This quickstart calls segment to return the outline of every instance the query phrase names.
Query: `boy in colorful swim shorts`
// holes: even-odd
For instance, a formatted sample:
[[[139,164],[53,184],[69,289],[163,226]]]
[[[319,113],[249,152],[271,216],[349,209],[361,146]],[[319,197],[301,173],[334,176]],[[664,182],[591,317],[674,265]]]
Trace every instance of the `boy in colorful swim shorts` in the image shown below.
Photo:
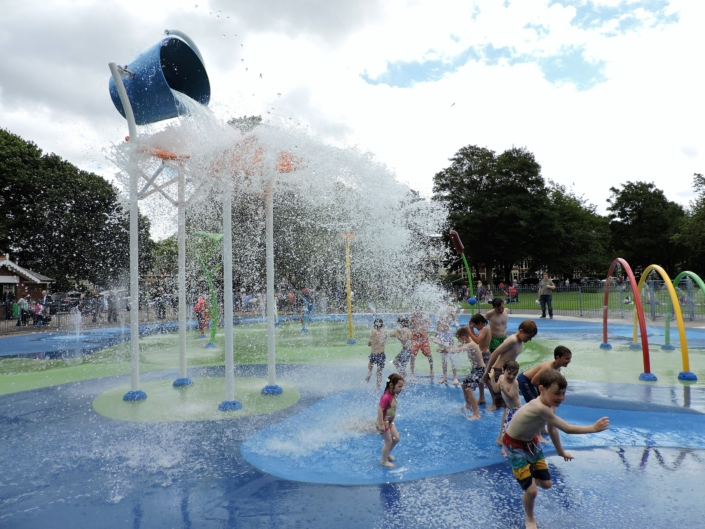
[[[411,317],[410,321],[412,329],[412,356],[410,361],[411,371],[410,381],[414,381],[414,374],[415,360],[419,349],[428,358],[430,369],[430,377],[434,378],[433,365],[433,360],[428,335],[431,324],[430,319],[418,306]]]
[[[521,352],[524,344],[532,339],[537,333],[536,323],[531,320],[524,320],[519,326],[517,333],[506,339],[491,355],[486,367],[485,379],[489,380],[489,371],[494,368],[494,381],[498,381],[499,377],[502,373],[504,364],[511,360],[516,360],[518,356]],[[492,405],[487,408],[487,411],[492,411],[504,406],[504,401],[500,393],[495,392],[490,384],[488,385],[493,401]]]
[[[401,351],[395,358],[393,362],[398,371],[404,379],[406,376],[406,366],[412,356],[411,346],[412,338],[411,330],[409,329],[410,323],[408,317],[400,316],[397,320],[398,329],[389,334],[390,336],[398,339],[401,343]]]
[[[524,492],[522,500],[526,516],[525,528],[536,529],[536,520],[534,516],[534,506],[537,493],[537,485],[546,490],[552,486],[551,477],[538,438],[539,433],[544,425],[548,423],[548,431],[558,455],[566,461],[571,461],[574,457],[563,449],[558,430],[571,434],[583,434],[600,432],[609,428],[609,417],[603,417],[590,426],[569,425],[555,414],[555,410],[564,400],[568,381],[557,370],[547,369],[541,373],[539,384],[540,396],[520,408],[511,420],[503,437],[503,443],[514,475]]]
[[[506,452],[502,442],[503,436],[509,423],[516,412],[521,406],[521,402],[519,396],[519,386],[516,378],[519,371],[519,364],[515,361],[509,361],[505,363],[503,374],[499,377],[497,382],[494,381],[494,370],[491,371],[489,379],[494,391],[501,393],[505,405],[502,419],[500,423],[500,429],[496,443],[502,446],[502,455],[506,458]]]
[[[456,331],[456,336],[462,344],[460,346],[452,349],[457,352],[466,351],[472,367],[472,371],[467,375],[462,384],[465,403],[463,410],[466,414],[466,418],[471,421],[480,419],[481,417],[479,413],[478,402],[475,398],[474,391],[480,384],[485,372],[485,366],[482,355],[478,348],[471,339],[470,330],[466,327],[461,327]],[[472,411],[471,416],[467,416],[468,410]]]
[[[384,350],[387,338],[387,331],[383,329],[384,325],[382,318],[376,318],[373,323],[373,328],[368,344],[371,348],[371,352],[368,363],[368,373],[365,379],[366,383],[370,380],[372,373],[373,366],[377,365],[376,384],[376,390],[380,389],[383,374],[382,373],[386,360],[386,356]]]

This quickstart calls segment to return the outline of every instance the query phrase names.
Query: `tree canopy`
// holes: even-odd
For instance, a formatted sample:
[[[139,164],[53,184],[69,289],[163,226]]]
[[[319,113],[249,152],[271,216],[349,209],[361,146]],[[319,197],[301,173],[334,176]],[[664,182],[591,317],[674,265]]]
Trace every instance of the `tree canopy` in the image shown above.
[[[0,251],[9,252],[20,265],[56,279],[55,289],[61,290],[73,287],[69,278],[80,280],[84,279],[106,287],[117,284],[128,271],[129,261],[129,219],[123,214],[115,188],[100,176],[81,170],[54,154],[44,155],[37,145],[5,130],[0,129],[0,219]],[[148,218],[140,216],[140,266],[144,269],[151,267],[152,252]]]
[[[679,269],[685,255],[682,245],[677,243],[676,236],[686,219],[686,213],[683,207],[676,203],[668,200],[663,192],[652,183],[629,181],[620,188],[610,187],[611,196],[608,200],[608,207],[613,250],[626,260],[637,273],[651,264],[657,264],[663,267],[669,275]]]

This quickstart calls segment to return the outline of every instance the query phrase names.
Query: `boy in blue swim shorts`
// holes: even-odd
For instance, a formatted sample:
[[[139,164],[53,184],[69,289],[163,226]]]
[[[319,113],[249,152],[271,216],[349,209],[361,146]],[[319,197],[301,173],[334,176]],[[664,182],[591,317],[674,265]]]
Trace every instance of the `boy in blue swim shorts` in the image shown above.
[[[567,382],[561,373],[553,369],[546,369],[541,373],[539,381],[539,398],[532,400],[517,410],[509,424],[503,437],[503,443],[514,475],[524,492],[523,501],[526,517],[526,529],[533,529],[537,527],[534,515],[534,506],[537,493],[537,485],[546,490],[552,486],[551,478],[538,438],[539,433],[544,425],[548,425],[548,431],[558,455],[566,461],[571,461],[574,457],[563,449],[558,430],[571,434],[583,434],[600,432],[609,428],[609,417],[603,417],[590,426],[580,426],[568,424],[555,414],[555,410],[564,401]]]

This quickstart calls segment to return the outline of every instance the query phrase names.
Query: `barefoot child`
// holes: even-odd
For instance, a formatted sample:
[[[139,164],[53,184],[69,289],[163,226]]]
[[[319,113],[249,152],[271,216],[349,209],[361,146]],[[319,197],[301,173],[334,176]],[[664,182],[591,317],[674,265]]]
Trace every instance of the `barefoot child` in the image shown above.
[[[494,381],[494,370],[491,371],[489,379],[494,391],[501,394],[505,404],[503,415],[500,425],[500,431],[497,440],[497,444],[502,445],[502,455],[506,458],[506,451],[502,443],[502,439],[508,425],[515,413],[521,406],[521,402],[519,396],[519,386],[516,378],[519,371],[519,364],[515,361],[509,361],[504,364],[504,372],[499,377],[497,382]]]
[[[582,434],[599,432],[609,428],[609,419],[605,416],[589,426],[570,425],[555,415],[555,410],[564,401],[567,384],[566,379],[557,370],[547,369],[541,373],[539,384],[540,396],[520,408],[515,414],[508,427],[503,440],[514,475],[524,491],[523,502],[526,518],[525,528],[533,529],[537,527],[534,515],[534,506],[537,493],[537,485],[546,490],[552,486],[550,474],[537,436],[544,424],[548,424],[548,431],[558,455],[566,461],[572,460],[573,456],[563,450],[558,430],[571,434]]]
[[[484,316],[478,313],[471,317],[468,327],[470,337],[474,343],[478,345],[482,356],[483,365],[486,365],[490,357],[490,352],[491,332],[487,321]],[[485,395],[484,391],[485,387],[481,375],[481,379],[478,384],[480,397],[477,402],[480,404],[485,404]],[[470,353],[468,349],[468,357],[471,362]]]
[[[436,336],[433,341],[440,346],[439,352],[441,356],[443,376],[439,383],[443,384],[447,382],[447,366],[448,360],[450,360],[453,374],[453,383],[457,386],[459,382],[457,378],[457,353],[451,349],[454,344],[451,326],[454,322],[458,328],[454,307],[447,306],[437,314],[436,327]]]
[[[377,413],[376,427],[383,439],[384,443],[382,450],[381,466],[394,467],[395,465],[390,462],[395,459],[390,454],[392,450],[398,443],[400,439],[396,426],[393,423],[396,412],[397,400],[396,396],[402,391],[404,383],[404,379],[399,375],[395,373],[389,376],[384,393],[379,402]]]
[[[502,373],[504,364],[511,360],[515,360],[521,352],[524,344],[532,339],[537,333],[536,323],[531,320],[525,320],[519,326],[518,332],[505,340],[491,355],[486,367],[485,379],[489,379],[489,371],[494,368],[494,381],[498,381],[499,377]],[[493,401],[492,405],[486,411],[492,411],[505,405],[500,392],[496,393],[490,385],[489,388]]]
[[[373,328],[368,344],[371,348],[371,352],[368,363],[368,373],[365,379],[368,383],[371,377],[373,366],[377,365],[376,382],[376,390],[380,389],[382,378],[382,371],[384,367],[386,359],[384,349],[387,338],[387,332],[383,329],[384,325],[382,318],[376,318],[373,323]]]
[[[423,355],[427,357],[430,368],[430,376],[432,380],[434,376],[433,367],[433,360],[428,335],[431,324],[430,320],[427,314],[417,307],[411,316],[410,320],[412,331],[412,356],[410,360],[410,368],[411,372],[410,381],[414,381],[414,375],[415,361],[419,348]]]
[[[412,354],[411,349],[412,334],[409,328],[410,324],[409,319],[406,317],[400,316],[397,320],[398,329],[389,335],[398,339],[401,343],[401,351],[395,358],[393,362],[403,379],[406,377],[406,366]]]
[[[463,392],[466,404],[463,410],[467,413],[468,409],[472,411],[471,417],[466,417],[470,421],[480,419],[478,404],[473,392],[477,389],[485,373],[485,366],[482,355],[472,340],[468,327],[461,327],[456,331],[456,336],[462,345],[453,349],[458,352],[466,351],[471,364],[471,372],[467,375],[462,384]]]
[[[554,360],[541,363],[519,375],[517,379],[521,393],[527,403],[539,396],[538,383],[541,373],[547,369],[554,369],[560,371],[560,369],[569,365],[572,359],[572,353],[567,347],[558,345],[554,351]]]

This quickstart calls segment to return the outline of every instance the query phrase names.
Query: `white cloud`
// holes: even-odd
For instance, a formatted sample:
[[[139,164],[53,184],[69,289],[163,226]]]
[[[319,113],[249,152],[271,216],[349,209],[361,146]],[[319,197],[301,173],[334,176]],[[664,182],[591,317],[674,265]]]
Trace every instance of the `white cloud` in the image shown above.
[[[360,144],[397,171],[400,178],[428,195],[433,176],[461,146],[474,143],[501,151],[514,145],[528,147],[542,165],[544,176],[573,187],[602,208],[612,186],[628,180],[654,181],[672,199],[687,204],[692,174],[705,171],[699,153],[705,149],[699,75],[699,44],[704,8],[700,2],[672,1],[668,13],[679,12],[678,22],[658,26],[648,13],[638,13],[649,24],[608,37],[617,20],[598,27],[575,25],[576,7],[540,0],[527,0],[505,3],[493,1],[409,1],[332,3],[324,0],[306,0],[151,2],[122,0],[118,2],[16,2],[5,7],[0,25],[0,43],[4,58],[0,65],[0,125],[87,169],[113,174],[103,157],[104,147],[123,138],[127,126],[108,98],[108,61],[126,63],[160,38],[164,28],[182,29],[198,44],[208,67],[212,89],[211,107],[221,117],[258,114],[273,121],[291,118],[331,141]],[[472,46],[480,50],[489,43],[496,49],[506,47],[523,60],[473,61],[451,68],[437,80],[400,88],[365,83],[360,74],[374,78],[386,72],[389,63],[454,59]],[[580,92],[572,83],[551,84],[537,58],[552,56],[571,46],[583,51],[583,59],[604,65],[604,80]]]

